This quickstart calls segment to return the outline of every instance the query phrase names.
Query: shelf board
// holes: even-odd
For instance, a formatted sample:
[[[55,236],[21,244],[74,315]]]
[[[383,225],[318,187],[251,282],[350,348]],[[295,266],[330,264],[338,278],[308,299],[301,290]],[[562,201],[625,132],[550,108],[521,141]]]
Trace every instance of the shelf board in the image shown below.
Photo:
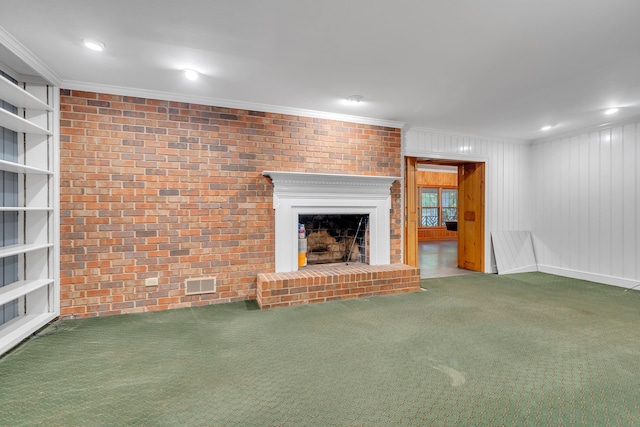
[[[47,170],[33,167],[20,164],[4,160],[0,160],[0,170],[3,171],[16,173],[37,174],[52,175],[53,173]]]
[[[33,314],[24,316],[20,316],[0,326],[0,335],[2,336],[2,340],[0,340],[0,354],[4,353],[38,330],[57,317],[59,313],[51,312],[43,312],[45,313]]]
[[[15,282],[0,288],[0,305],[1,305],[14,300],[35,290],[49,285],[53,283],[54,279],[39,279],[37,280],[28,280]]]
[[[0,212],[21,212],[19,211],[28,212],[49,212],[53,211],[53,208],[47,207],[0,207]]]
[[[0,126],[20,133],[25,133],[39,135],[51,135],[53,133],[25,119],[2,108],[0,108]]]
[[[0,98],[16,107],[28,109],[48,111],[52,111],[51,107],[28,92],[23,89],[18,85],[5,78],[6,77],[0,75],[0,94],[1,92]]]
[[[34,251],[53,247],[53,244],[27,244],[23,245],[13,245],[0,248],[0,258],[4,258],[10,256],[22,254]]]

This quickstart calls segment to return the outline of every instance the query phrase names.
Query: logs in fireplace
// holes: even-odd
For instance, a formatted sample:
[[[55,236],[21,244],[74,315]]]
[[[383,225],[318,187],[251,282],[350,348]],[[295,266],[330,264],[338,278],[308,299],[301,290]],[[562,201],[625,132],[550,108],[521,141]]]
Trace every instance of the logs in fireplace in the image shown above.
[[[306,231],[307,247],[307,261],[308,265],[333,263],[352,262],[369,263],[369,238],[368,215],[364,214],[352,215],[342,214],[340,215],[299,215],[299,222],[304,225]]]

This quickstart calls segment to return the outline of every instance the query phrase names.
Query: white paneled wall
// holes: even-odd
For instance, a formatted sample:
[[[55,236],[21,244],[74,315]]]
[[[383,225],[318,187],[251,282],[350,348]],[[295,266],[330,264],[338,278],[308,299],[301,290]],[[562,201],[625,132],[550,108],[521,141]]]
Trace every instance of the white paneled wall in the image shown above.
[[[540,270],[572,277],[576,277],[626,287],[636,286],[640,280],[640,164],[640,123],[628,123],[576,135],[533,143],[531,148],[533,156],[533,193],[535,218],[533,222],[534,242]]]
[[[476,161],[486,162],[485,233],[485,272],[497,272],[491,247],[490,232],[497,231],[531,230],[532,226],[531,169],[531,154],[530,147],[526,141],[509,140],[451,133],[444,131],[416,128],[403,130],[403,155],[413,157]]]

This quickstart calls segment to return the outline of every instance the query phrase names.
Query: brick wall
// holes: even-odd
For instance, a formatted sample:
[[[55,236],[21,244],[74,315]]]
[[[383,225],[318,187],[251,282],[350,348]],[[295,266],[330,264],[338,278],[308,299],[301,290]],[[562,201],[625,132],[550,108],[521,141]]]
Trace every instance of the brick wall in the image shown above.
[[[261,174],[264,170],[401,176],[400,129],[311,118],[77,91],[61,90],[61,314],[84,317],[166,309],[256,298],[257,274],[274,271],[274,212],[272,208],[272,182]],[[401,262],[400,182],[392,186],[391,241],[391,262]],[[187,296],[184,291],[186,278],[217,277],[217,293]],[[146,278],[158,278],[158,286],[145,286]]]

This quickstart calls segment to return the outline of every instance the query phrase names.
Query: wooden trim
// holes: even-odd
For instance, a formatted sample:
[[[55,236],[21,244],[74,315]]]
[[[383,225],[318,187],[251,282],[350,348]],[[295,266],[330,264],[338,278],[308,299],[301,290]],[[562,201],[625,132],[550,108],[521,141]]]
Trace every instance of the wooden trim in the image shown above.
[[[417,171],[416,182],[417,186],[422,187],[438,187],[457,188],[458,184],[458,177],[456,173],[437,172],[421,171]]]
[[[412,157],[405,157],[405,232],[404,263],[414,267],[418,267],[418,208],[417,199],[418,189],[416,181],[416,171],[417,159]]]

